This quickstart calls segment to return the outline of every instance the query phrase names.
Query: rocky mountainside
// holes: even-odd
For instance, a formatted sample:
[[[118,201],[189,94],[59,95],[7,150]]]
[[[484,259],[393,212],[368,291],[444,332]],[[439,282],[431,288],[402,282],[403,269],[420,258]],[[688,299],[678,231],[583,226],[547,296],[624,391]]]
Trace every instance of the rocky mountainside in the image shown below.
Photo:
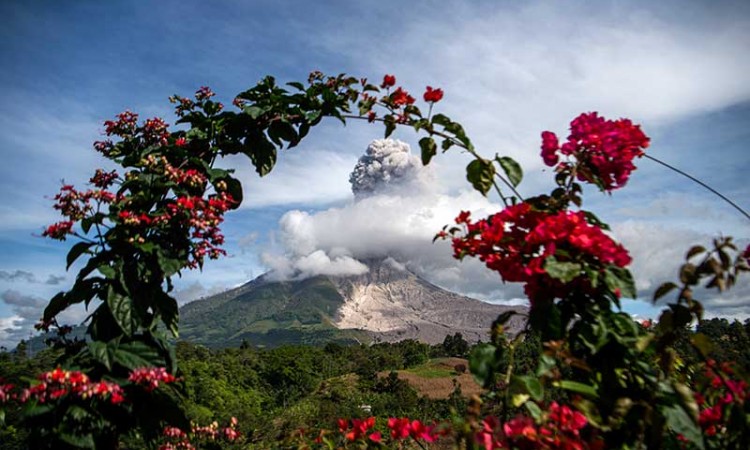
[[[181,338],[213,347],[234,346],[246,341],[253,345],[280,345],[286,343],[318,344],[330,341],[344,342],[383,341],[391,342],[406,339],[415,339],[430,343],[440,343],[447,334],[459,332],[469,341],[488,340],[488,330],[493,321],[500,313],[517,308],[489,304],[444,290],[430,283],[389,259],[365,261],[370,271],[362,275],[337,277],[331,276],[318,276],[302,280],[274,281],[272,275],[266,274],[242,286],[211,297],[187,304],[181,310]],[[523,325],[523,318],[515,315],[509,325],[511,331],[518,331]]]

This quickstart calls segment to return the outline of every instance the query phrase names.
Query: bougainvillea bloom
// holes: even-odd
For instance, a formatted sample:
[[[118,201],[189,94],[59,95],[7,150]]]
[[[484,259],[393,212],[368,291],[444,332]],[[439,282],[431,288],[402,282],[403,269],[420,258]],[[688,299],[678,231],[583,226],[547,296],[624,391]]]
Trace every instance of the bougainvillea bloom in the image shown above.
[[[399,87],[393,93],[391,96],[391,99],[394,104],[398,106],[404,106],[413,104],[416,100],[410,95],[406,91]]]
[[[434,103],[440,101],[443,97],[444,93],[443,93],[442,89],[434,89],[430,86],[427,86],[424,94],[423,95],[424,101]]]
[[[381,85],[382,88],[386,88],[394,86],[396,82],[396,79],[394,75],[390,75],[386,74],[383,79],[383,81]]]
[[[560,154],[575,159],[577,177],[582,181],[594,183],[604,190],[609,191],[623,187],[628,180],[631,173],[635,168],[633,160],[644,155],[644,149],[649,146],[649,138],[641,131],[640,126],[633,124],[628,118],[614,121],[605,119],[594,112],[581,114],[570,123],[570,134],[565,142],[560,146],[556,135],[548,131],[542,132],[542,154],[545,164],[552,166],[557,165]],[[570,162],[558,165],[558,170],[569,167]]]
[[[477,256],[489,268],[498,272],[505,281],[526,283],[525,289],[532,302],[540,296],[561,298],[567,291],[561,283],[549,275],[545,266],[549,257],[561,262],[583,263],[601,268],[608,265],[624,267],[630,263],[631,259],[626,249],[615,242],[597,226],[588,223],[583,212],[561,211],[555,214],[536,210],[526,202],[511,206],[496,214],[473,223],[468,212],[462,212],[456,219],[456,223],[465,226],[466,233],[453,238],[454,257],[461,259],[465,256]],[[574,281],[589,283],[582,272],[572,277]]]

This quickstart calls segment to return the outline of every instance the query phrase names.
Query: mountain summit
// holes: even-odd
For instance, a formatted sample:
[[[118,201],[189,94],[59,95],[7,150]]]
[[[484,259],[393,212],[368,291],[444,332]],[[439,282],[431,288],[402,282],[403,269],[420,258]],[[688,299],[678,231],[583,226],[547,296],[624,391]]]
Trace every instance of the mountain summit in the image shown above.
[[[362,261],[370,269],[362,275],[346,276],[317,276],[300,280],[275,281],[273,273],[267,273],[239,287],[214,296],[186,304],[181,310],[181,338],[212,347],[236,346],[245,341],[253,345],[281,345],[287,343],[319,344],[330,341],[345,342],[418,340],[432,344],[442,342],[446,335],[460,332],[469,341],[487,340],[490,325],[498,315],[512,309],[521,310],[526,308],[493,305],[444,290],[419,277],[392,259]],[[511,331],[518,331],[523,325],[522,317],[513,317],[508,325]]]

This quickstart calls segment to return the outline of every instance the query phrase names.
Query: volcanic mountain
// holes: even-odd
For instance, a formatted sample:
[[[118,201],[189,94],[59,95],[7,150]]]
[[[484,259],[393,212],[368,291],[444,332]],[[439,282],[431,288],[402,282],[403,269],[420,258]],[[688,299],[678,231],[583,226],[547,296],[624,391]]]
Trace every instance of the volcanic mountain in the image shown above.
[[[331,341],[344,343],[380,341],[387,342],[414,339],[433,344],[442,342],[446,335],[460,332],[469,342],[488,341],[491,323],[499,314],[513,309],[521,312],[524,308],[493,305],[444,290],[419,277],[391,259],[364,261],[369,270],[362,275],[348,276],[319,276],[298,280],[275,281],[273,273],[267,273],[243,285],[217,295],[186,304],[181,308],[180,327],[182,339],[212,347],[238,346],[244,341],[252,345],[274,346],[291,343],[320,344]],[[522,316],[514,316],[508,324],[509,332],[519,331],[524,323]]]

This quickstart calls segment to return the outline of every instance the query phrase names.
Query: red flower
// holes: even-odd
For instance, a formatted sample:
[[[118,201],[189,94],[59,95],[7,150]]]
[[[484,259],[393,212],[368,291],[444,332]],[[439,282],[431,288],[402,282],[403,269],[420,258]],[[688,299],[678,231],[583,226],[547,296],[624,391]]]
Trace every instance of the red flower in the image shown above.
[[[423,97],[426,102],[434,103],[440,101],[443,97],[443,93],[442,89],[434,89],[430,86],[427,86]]]
[[[180,137],[175,140],[175,146],[180,147],[184,147],[187,143],[187,142],[186,138],[182,137]]]
[[[386,88],[394,86],[396,82],[396,79],[394,75],[390,75],[386,74],[383,79],[383,81],[381,85],[382,88]]]
[[[404,90],[400,86],[391,96],[392,103],[398,106],[403,105],[410,105],[414,103],[415,99]]]
[[[68,234],[72,234],[73,221],[62,221],[51,225],[43,231],[42,236],[49,237],[53,239],[64,240]]]
[[[548,131],[542,132],[542,157],[546,165],[553,166],[559,162],[559,158],[556,152],[559,148],[559,144],[557,136],[553,133]]]

